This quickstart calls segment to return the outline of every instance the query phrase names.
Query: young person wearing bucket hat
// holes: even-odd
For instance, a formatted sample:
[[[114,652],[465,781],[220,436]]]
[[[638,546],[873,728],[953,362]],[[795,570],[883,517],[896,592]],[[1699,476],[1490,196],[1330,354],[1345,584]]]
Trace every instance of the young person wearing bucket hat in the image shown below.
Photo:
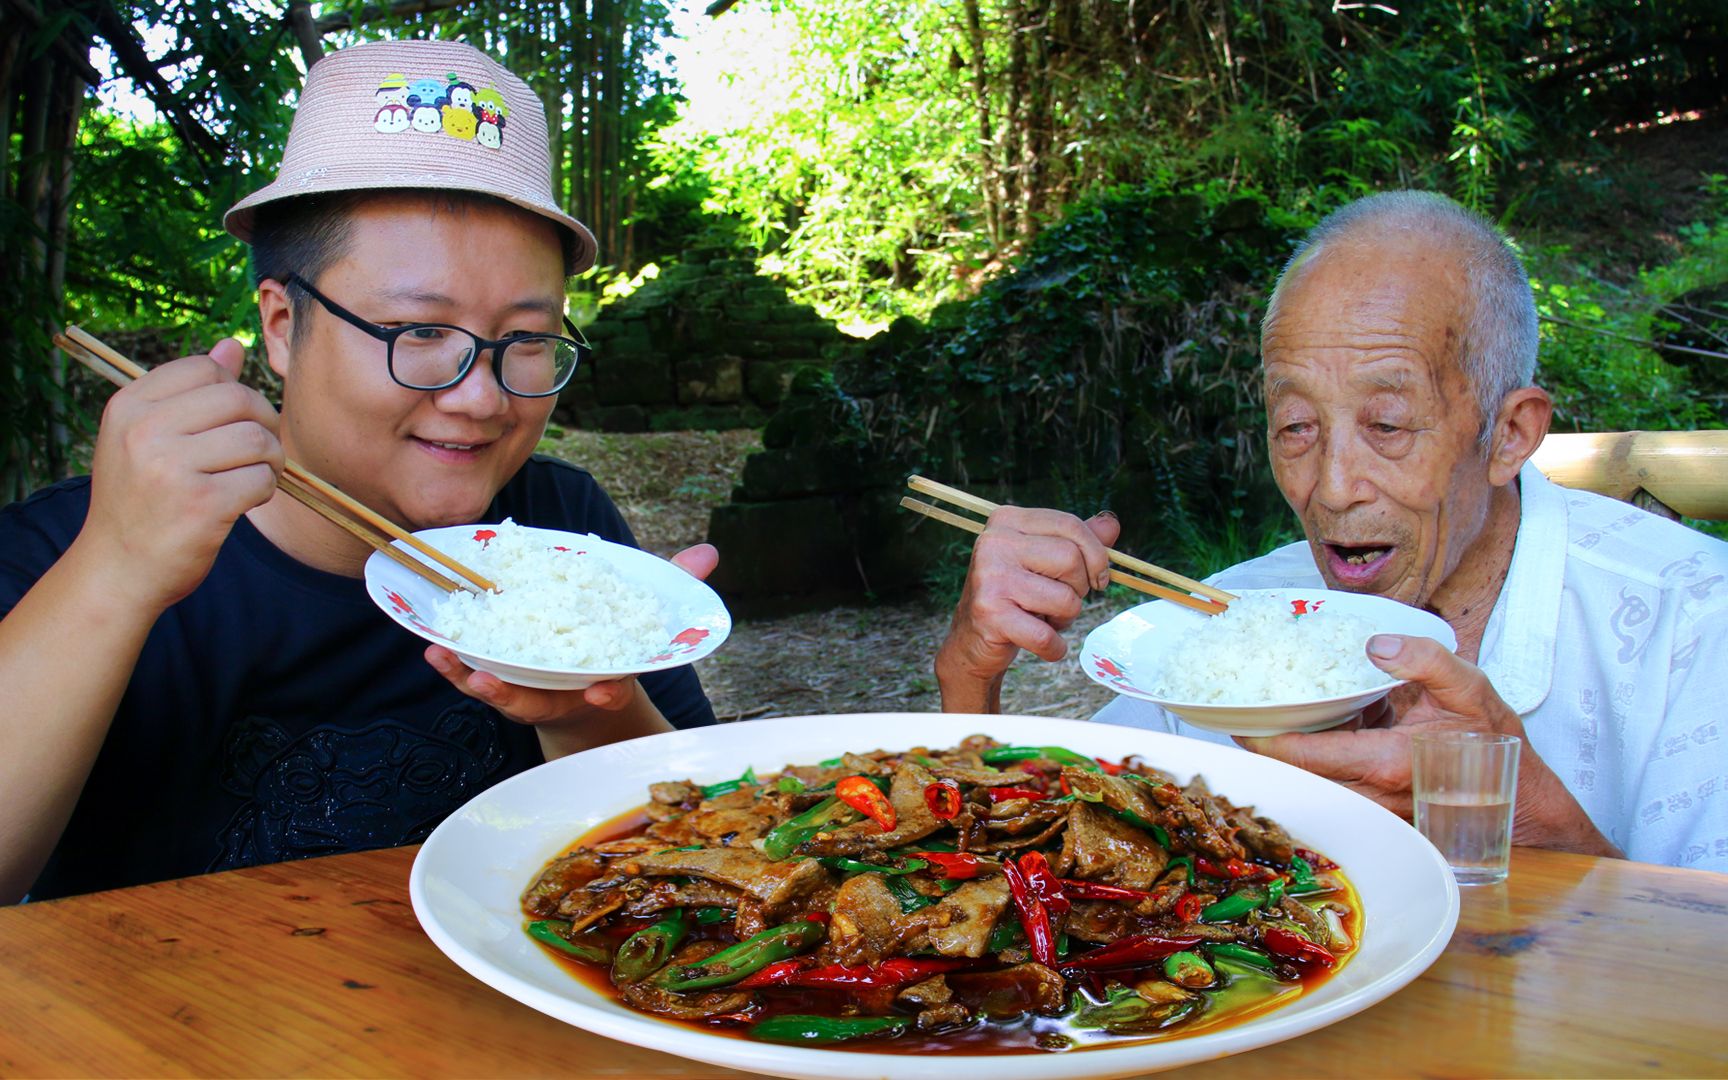
[[[586,472],[533,453],[562,383],[585,350],[563,320],[565,277],[594,262],[593,236],[552,199],[545,114],[529,87],[478,50],[448,41],[365,44],[327,56],[310,70],[276,180],[229,210],[224,225],[253,248],[264,352],[283,383],[281,412],[236,380],[242,352],[234,340],[162,366],[114,395],[104,414],[89,477],[62,482],[0,512],[0,673],[8,698],[0,717],[0,902],[45,898],[258,863],[417,841],[476,792],[552,756],[655,731],[713,723],[712,711],[691,668],[564,693],[510,686],[399,630],[372,607],[359,576],[369,549],[278,491],[275,482],[287,455],[408,529],[503,519],[634,542],[615,506]],[[533,334],[558,357],[550,379],[509,343]],[[715,551],[703,544],[674,558],[697,577],[714,568]],[[422,341],[413,364],[397,342]]]

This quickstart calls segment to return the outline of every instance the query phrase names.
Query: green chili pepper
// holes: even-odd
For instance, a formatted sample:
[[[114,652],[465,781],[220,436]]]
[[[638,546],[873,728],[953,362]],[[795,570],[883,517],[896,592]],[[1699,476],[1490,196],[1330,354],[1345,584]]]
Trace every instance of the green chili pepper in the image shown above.
[[[1059,959],[1065,959],[1069,954],[1071,942],[1069,936],[1065,931],[1056,935],[1056,954]]]
[[[1314,872],[1312,866],[1303,858],[1299,855],[1293,855],[1289,865],[1292,877],[1292,885],[1299,887],[1314,884]]]
[[[1201,910],[1200,920],[1207,923],[1229,921],[1238,919],[1261,907],[1266,901],[1266,891],[1249,885]]]
[[[796,848],[840,816],[857,813],[831,795],[801,814],[778,825],[763,838],[762,852],[770,859],[777,860],[786,858]]]
[[[941,767],[942,763],[926,756],[922,755],[914,755],[915,760],[929,768],[934,768]]]
[[[1192,856],[1182,856],[1171,860],[1167,863],[1166,870],[1170,867],[1181,866],[1185,868],[1186,874],[1186,884],[1191,887],[1195,884],[1194,862]]]
[[[1170,1025],[1183,1018],[1200,1006],[1200,997],[1192,995],[1172,1001],[1154,1003],[1129,988],[1117,988],[1109,993],[1105,1003],[1094,1004],[1078,991],[1074,993],[1069,1005],[1076,1013],[1070,1022],[1073,1027],[1087,1029],[1101,1029],[1112,1034],[1130,1034],[1154,1031]]]
[[[1066,748],[1058,746],[1031,747],[1027,746],[1000,746],[985,750],[980,756],[983,761],[992,765],[1045,758],[1063,764],[1081,767],[1094,772],[1103,772],[1102,767],[1093,759]]]
[[[1263,970],[1271,970],[1276,964],[1270,956],[1258,950],[1232,942],[1210,943],[1204,947],[1215,959],[1236,961]]]
[[[690,923],[681,908],[673,908],[666,917],[632,934],[619,948],[613,962],[612,975],[615,983],[633,983],[645,978],[664,966],[689,933]]]
[[[814,946],[826,936],[827,926],[817,921],[801,920],[763,931],[741,942],[717,952],[700,962],[662,969],[653,979],[653,984],[668,991],[685,992],[732,984],[772,963],[792,957]]]
[[[910,859],[900,866],[882,865],[836,856],[834,857],[822,857],[817,860],[821,865],[850,874],[875,872],[890,876],[899,876],[909,874],[924,869],[928,864],[924,859]]]
[[[1167,850],[1171,847],[1169,834],[1162,826],[1147,820],[1132,810],[1123,809],[1115,811],[1119,818],[1151,834],[1154,840]]]
[[[1200,988],[1211,986],[1216,980],[1216,975],[1210,964],[1196,952],[1182,951],[1173,954],[1165,959],[1163,966],[1164,973],[1172,982],[1187,988]]]
[[[795,776],[782,776],[777,780],[776,789],[781,793],[796,793],[805,790],[806,786],[804,782]]]
[[[840,757],[833,757],[835,758],[826,759],[819,761],[818,766],[824,768],[830,768],[840,766],[843,759]]]
[[[586,961],[599,964],[606,964],[611,959],[604,947],[586,942],[572,941],[562,933],[570,928],[570,923],[557,920],[538,920],[528,924],[527,931],[532,937],[565,953]]]
[[[937,903],[938,899],[923,895],[902,877],[888,877],[886,883],[889,890],[896,898],[903,914],[908,914]]]
[[[706,907],[696,910],[693,914],[693,920],[698,925],[709,925],[734,920],[736,916],[733,910],[721,907]]]
[[[953,841],[939,840],[929,840],[910,847],[902,848],[887,852],[890,857],[899,858],[918,853],[934,852],[939,853],[950,853],[958,851],[957,846]]]
[[[653,853],[656,855],[675,852],[694,851],[703,849],[703,845],[698,844],[662,849]]]
[[[1011,917],[1002,917],[996,924],[985,947],[988,953],[996,953],[1006,949],[1018,947],[1025,945],[1024,933],[1018,919]]]
[[[1285,896],[1286,886],[1284,879],[1280,877],[1272,879],[1267,886],[1267,897],[1264,906],[1268,908],[1275,906]]]
[[[851,1017],[847,1018],[805,1015],[779,1015],[757,1023],[749,1031],[750,1037],[765,1041],[803,1045],[826,1045],[854,1039],[899,1035],[911,1024],[910,1018],[903,1016]]]
[[[739,790],[743,786],[756,784],[757,780],[753,767],[749,767],[739,778],[710,785],[706,785],[701,788],[703,798],[710,799]]]

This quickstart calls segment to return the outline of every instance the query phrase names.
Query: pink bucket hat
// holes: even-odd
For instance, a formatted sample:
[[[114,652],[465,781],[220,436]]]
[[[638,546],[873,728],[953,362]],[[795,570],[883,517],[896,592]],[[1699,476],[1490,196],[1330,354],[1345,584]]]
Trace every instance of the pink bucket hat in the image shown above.
[[[233,205],[223,217],[226,231],[250,243],[256,208],[266,203],[315,193],[396,189],[458,190],[492,195],[556,222],[573,236],[573,269],[580,272],[595,263],[596,245],[590,230],[560,209],[552,192],[548,132],[542,103],[524,82],[484,53],[466,44],[444,41],[396,41],[361,44],[327,55],[312,67],[302,90],[276,180]]]

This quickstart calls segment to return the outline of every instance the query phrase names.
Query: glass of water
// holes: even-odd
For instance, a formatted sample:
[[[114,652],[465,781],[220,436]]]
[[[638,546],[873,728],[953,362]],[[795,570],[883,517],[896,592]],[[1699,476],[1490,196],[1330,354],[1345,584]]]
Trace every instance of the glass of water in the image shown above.
[[[1459,885],[1496,884],[1507,878],[1518,762],[1521,740],[1515,736],[1460,731],[1416,732],[1411,737],[1412,784],[1416,827],[1444,855]]]

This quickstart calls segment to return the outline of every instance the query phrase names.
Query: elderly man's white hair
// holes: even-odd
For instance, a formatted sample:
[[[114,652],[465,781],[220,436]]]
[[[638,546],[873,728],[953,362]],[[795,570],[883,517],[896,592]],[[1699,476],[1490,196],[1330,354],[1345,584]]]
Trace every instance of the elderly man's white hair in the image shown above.
[[[1328,244],[1393,235],[1414,244],[1443,244],[1463,252],[1470,306],[1460,347],[1460,362],[1479,403],[1484,447],[1491,437],[1492,423],[1505,396],[1517,388],[1532,385],[1536,368],[1539,336],[1537,317],[1527,273],[1507,240],[1493,224],[1442,195],[1418,191],[1395,191],[1364,197],[1332,213],[1308,233],[1284,269],[1270,299],[1262,331],[1276,318],[1284,289]]]

